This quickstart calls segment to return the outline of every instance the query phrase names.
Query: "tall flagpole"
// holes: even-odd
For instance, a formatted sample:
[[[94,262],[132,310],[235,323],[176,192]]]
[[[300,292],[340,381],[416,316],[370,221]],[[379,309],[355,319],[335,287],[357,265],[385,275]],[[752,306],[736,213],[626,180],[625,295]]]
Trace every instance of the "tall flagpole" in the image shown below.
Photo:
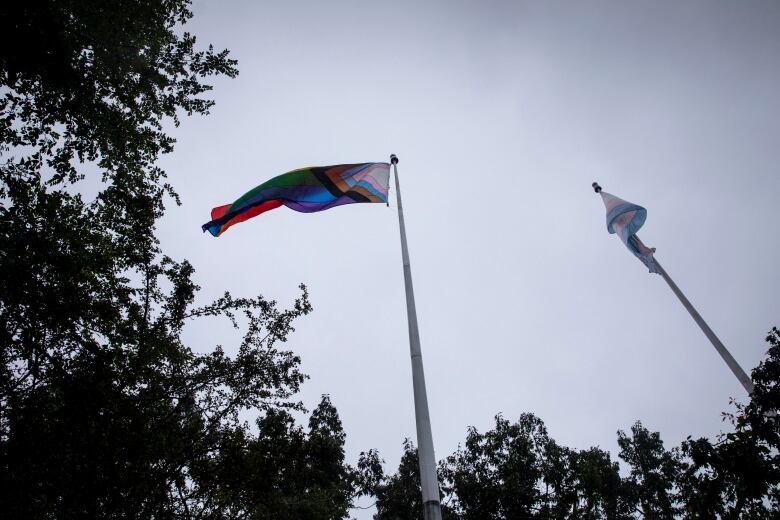
[[[439,490],[427,397],[414,295],[403,213],[400,188],[397,167],[398,159],[396,155],[392,154],[390,159],[394,169],[400,233],[406,298],[412,373],[420,475],[424,516],[425,520],[441,520],[441,511]]]
[[[661,275],[700,328],[748,393],[752,394],[754,386],[750,378],[719,339],[664,269],[660,264],[655,257],[653,257],[654,263]]]
[[[651,259],[658,271],[685,308],[689,313],[733,373],[748,393],[752,394],[754,386],[750,378],[741,367],[686,297],[674,282],[665,270],[653,255]],[[597,182],[593,182],[592,187],[597,194],[602,193],[602,188]],[[653,247],[652,252],[656,251]]]

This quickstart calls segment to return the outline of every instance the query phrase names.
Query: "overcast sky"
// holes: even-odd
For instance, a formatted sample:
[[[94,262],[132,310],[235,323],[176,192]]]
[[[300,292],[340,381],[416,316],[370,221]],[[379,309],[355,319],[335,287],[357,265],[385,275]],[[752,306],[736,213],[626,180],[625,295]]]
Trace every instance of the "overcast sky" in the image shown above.
[[[745,392],[659,275],[651,275],[605,227],[604,205],[589,187],[597,179],[606,191],[648,208],[648,219],[640,235],[748,373],[764,356],[766,331],[780,323],[780,244],[778,236],[780,181],[780,2],[396,2],[196,1],[190,31],[239,59],[240,77],[215,82],[216,106],[209,117],[188,119],[175,132],[178,148],[161,162],[184,201],[162,220],[159,233],[167,253],[194,263],[203,303],[227,290],[247,297],[259,292],[286,305],[294,300],[299,282],[308,284],[315,312],[300,321],[287,346],[302,357],[307,380],[301,397],[310,409],[328,392],[339,411],[346,431],[349,461],[364,449],[379,448],[390,472],[397,467],[403,438],[415,436],[408,340],[394,188],[391,208],[376,204],[350,205],[311,215],[281,208],[234,227],[217,239],[200,231],[212,207],[227,203],[268,178],[302,166],[386,160],[394,152],[398,157],[437,458],[453,453],[471,424],[484,432],[499,412],[513,421],[523,412],[537,413],[557,441],[577,449],[597,445],[617,455],[616,432],[640,419],[673,447],[687,436],[714,436],[725,427],[719,413],[729,409],[729,397],[745,399]],[[237,344],[229,325],[210,321],[189,327],[185,338],[198,350]]]

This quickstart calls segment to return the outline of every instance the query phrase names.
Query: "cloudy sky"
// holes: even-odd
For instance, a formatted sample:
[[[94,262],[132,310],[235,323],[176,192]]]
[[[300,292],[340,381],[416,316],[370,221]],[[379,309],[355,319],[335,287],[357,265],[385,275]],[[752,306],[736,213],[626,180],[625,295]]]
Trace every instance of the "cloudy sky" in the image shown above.
[[[776,2],[529,2],[513,1],[423,2],[196,1],[189,30],[239,59],[240,77],[215,82],[216,106],[209,117],[186,120],[176,131],[178,149],[162,161],[184,203],[171,208],[159,228],[166,251],[195,265],[203,303],[227,290],[246,297],[259,292],[284,304],[292,302],[300,282],[308,284],[315,312],[300,321],[287,346],[301,355],[309,379],[301,397],[310,408],[327,392],[342,415],[351,462],[361,450],[378,447],[390,471],[397,466],[403,438],[416,436],[396,205],[354,205],[308,215],[281,208],[231,229],[217,240],[199,230],[213,206],[225,204],[270,177],[301,166],[387,160],[392,152],[398,154],[436,452],[442,458],[455,450],[470,425],[488,430],[497,412],[513,420],[523,411],[538,414],[556,440],[577,449],[597,445],[617,453],[615,432],[640,419],[672,446],[689,436],[714,436],[725,427],[720,416],[732,396],[744,400],[745,392],[660,277],[650,274],[605,228],[603,204],[589,186],[596,179],[607,191],[648,208],[649,217],[640,235],[744,368],[750,371],[764,356],[766,331],[780,323],[780,244],[778,237],[780,182],[780,4]],[[186,338],[198,350],[237,343],[229,325],[210,321],[189,327]]]

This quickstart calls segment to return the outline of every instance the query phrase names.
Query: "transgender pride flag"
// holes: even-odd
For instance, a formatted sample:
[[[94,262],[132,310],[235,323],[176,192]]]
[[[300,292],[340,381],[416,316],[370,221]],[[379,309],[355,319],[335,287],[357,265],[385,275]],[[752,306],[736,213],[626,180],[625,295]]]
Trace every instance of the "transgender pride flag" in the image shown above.
[[[658,273],[653,256],[656,248],[647,248],[636,235],[646,220],[647,212],[645,208],[623,200],[611,194],[604,192],[598,186],[597,191],[601,196],[606,208],[606,222],[609,233],[618,235],[627,248],[646,265],[651,273]]]

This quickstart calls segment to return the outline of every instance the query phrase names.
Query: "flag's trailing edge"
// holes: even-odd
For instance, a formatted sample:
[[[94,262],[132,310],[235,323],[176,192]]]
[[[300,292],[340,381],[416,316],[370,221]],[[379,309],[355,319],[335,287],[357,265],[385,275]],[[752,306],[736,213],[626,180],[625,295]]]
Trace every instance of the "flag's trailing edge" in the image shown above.
[[[231,226],[283,205],[296,211],[307,213],[322,211],[340,205],[365,202],[386,203],[388,199],[388,191],[390,168],[389,163],[362,163],[303,168],[291,171],[268,180],[245,194],[231,204],[214,208],[211,212],[212,220],[202,226],[203,232],[208,231],[214,236],[219,236]]]
[[[609,233],[617,234],[629,250],[646,265],[651,273],[658,273],[653,256],[655,249],[645,246],[636,235],[646,220],[647,212],[645,208],[623,200],[606,192],[600,191],[607,212],[606,221]]]

